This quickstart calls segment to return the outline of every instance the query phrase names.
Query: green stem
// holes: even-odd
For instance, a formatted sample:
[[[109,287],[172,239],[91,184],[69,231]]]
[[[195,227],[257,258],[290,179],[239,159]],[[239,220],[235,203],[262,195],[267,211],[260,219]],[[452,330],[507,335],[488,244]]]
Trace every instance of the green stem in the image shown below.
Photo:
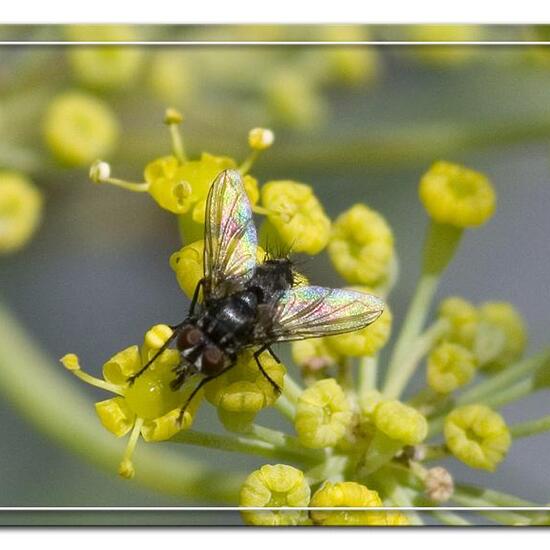
[[[402,487],[398,484],[394,484],[392,488],[388,492],[388,497],[391,502],[393,506],[400,507],[407,507],[414,506],[414,502],[409,496],[408,492]],[[403,512],[409,517],[412,525],[423,525],[424,523],[420,516],[417,512],[412,511]]]
[[[473,525],[469,521],[463,518],[459,515],[453,512],[447,511],[433,511],[432,514],[443,523],[454,526],[466,526]]]
[[[273,443],[252,437],[233,435],[225,435],[188,430],[180,432],[173,437],[170,441],[179,443],[190,444],[230,452],[236,452],[248,454],[255,454],[269,458],[314,463],[323,459],[323,455],[319,453],[302,448],[294,448],[290,446],[286,446],[287,442],[283,441],[279,444]]]
[[[358,393],[360,398],[365,396],[368,392],[376,390],[377,384],[378,356],[374,357],[362,357],[360,360],[358,376]]]
[[[510,430],[512,437],[516,438],[520,438],[540,434],[545,432],[550,431],[550,415],[534,420],[528,421],[521,423],[516,424],[511,427]]]
[[[389,398],[398,398],[409,380],[410,375],[414,372],[415,362],[408,360],[413,343],[417,337],[424,323],[439,281],[439,274],[425,273],[421,276],[395,346],[390,360],[383,391],[384,395]],[[404,363],[407,369],[403,369]]]
[[[60,366],[46,358],[44,353],[34,342],[32,336],[25,331],[5,306],[0,303],[0,387],[6,396],[36,428],[58,443],[115,475],[124,450],[124,442],[116,438],[101,427],[89,399],[78,391],[69,374]],[[185,457],[181,452],[175,453],[163,446],[140,444],[137,449],[134,461],[136,472],[134,482],[140,483],[156,491],[185,498],[235,503],[244,474],[233,476],[208,467],[203,463]]]

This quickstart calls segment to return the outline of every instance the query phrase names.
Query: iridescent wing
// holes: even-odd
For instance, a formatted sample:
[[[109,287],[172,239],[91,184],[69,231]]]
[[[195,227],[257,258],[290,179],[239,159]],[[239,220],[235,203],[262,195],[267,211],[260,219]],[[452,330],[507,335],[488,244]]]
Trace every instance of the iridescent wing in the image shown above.
[[[263,327],[264,334],[273,342],[290,341],[346,333],[364,328],[376,320],[384,310],[384,302],[375,296],[356,291],[343,289],[336,289],[314,286],[302,286],[293,288],[283,292],[278,300],[275,310],[269,317]]]
[[[250,204],[243,185],[241,174],[235,170],[225,170],[218,175],[210,188],[206,204],[205,243],[203,260],[205,281],[204,286],[205,297],[223,297],[242,287],[252,275],[256,264],[257,237]]]

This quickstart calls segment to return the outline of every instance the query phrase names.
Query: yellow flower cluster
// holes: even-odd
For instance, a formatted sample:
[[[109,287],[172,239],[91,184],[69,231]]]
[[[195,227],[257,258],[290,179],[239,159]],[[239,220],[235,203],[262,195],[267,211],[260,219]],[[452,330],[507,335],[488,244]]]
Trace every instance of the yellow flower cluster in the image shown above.
[[[477,468],[490,471],[494,471],[499,463],[503,460],[511,444],[511,436],[508,428],[502,416],[484,405],[473,404],[454,409],[445,419],[444,432],[446,444],[456,458],[473,468]]]
[[[334,222],[328,248],[330,258],[337,272],[347,281],[352,284],[367,285],[374,289],[381,288],[386,289],[391,283],[392,276],[395,269],[395,255],[393,234],[390,227],[382,215],[363,204],[357,204],[347,211],[341,214]]]
[[[0,254],[13,252],[24,246],[35,232],[41,220],[42,208],[42,197],[39,191],[27,177],[17,172],[2,170],[0,174]]]
[[[191,377],[179,391],[173,391],[170,384],[174,377],[173,369],[180,362],[179,351],[172,349],[167,349],[159,356],[145,373],[135,380],[133,384],[128,384],[128,378],[139,371],[157,352],[173,333],[167,325],[156,325],[147,332],[142,347],[132,346],[116,354],[103,365],[103,380],[94,377],[82,371],[77,356],[73,354],[66,355],[61,360],[64,366],[83,381],[95,386],[116,393],[117,397],[96,403],[96,411],[103,426],[117,437],[121,437],[132,431],[127,450],[121,463],[120,473],[125,477],[132,477],[134,472],[130,459],[139,434],[147,441],[162,441],[170,438],[182,429],[188,429],[192,424],[201,399],[201,391],[195,396],[180,419],[181,407],[194,387],[195,381]]]

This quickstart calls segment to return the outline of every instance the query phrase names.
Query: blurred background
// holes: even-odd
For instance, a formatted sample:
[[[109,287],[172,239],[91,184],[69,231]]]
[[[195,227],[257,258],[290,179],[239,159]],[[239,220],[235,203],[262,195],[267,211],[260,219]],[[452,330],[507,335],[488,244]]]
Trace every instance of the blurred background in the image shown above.
[[[117,351],[140,341],[144,332],[156,322],[175,323],[184,317],[188,305],[167,262],[170,255],[181,246],[174,216],[160,208],[147,196],[89,183],[88,167],[97,157],[111,162],[115,176],[141,182],[146,162],[170,153],[169,135],[162,123],[165,107],[172,106],[184,113],[183,131],[188,152],[193,159],[203,151],[245,159],[248,129],[258,126],[273,128],[277,140],[253,168],[260,183],[273,179],[292,179],[312,185],[331,218],[360,200],[384,214],[394,230],[401,276],[390,298],[398,329],[419,272],[420,249],[427,218],[416,194],[419,178],[432,162],[445,158],[488,174],[498,193],[497,215],[486,227],[467,235],[441,286],[438,299],[455,293],[473,301],[506,300],[515,304],[529,324],[529,353],[548,343],[550,320],[550,216],[550,46],[433,46],[421,45],[220,46],[0,46],[0,168],[28,177],[42,194],[43,207],[23,245],[6,244],[0,252],[0,298],[53,364],[68,351],[77,352],[87,370],[99,376],[102,363]],[[163,494],[93,465],[31,422],[9,394],[0,395],[0,506],[139,506],[212,504]],[[205,27],[58,27],[0,27],[0,41],[101,40],[198,40],[429,41],[546,40],[550,33],[545,27],[426,26],[402,27],[321,26]],[[542,436],[520,440],[496,474],[476,473],[454,461],[452,471],[471,483],[479,482],[542,503],[550,501],[550,481],[546,469],[550,438]],[[239,523],[237,514],[84,515],[56,517],[77,523]],[[175,451],[229,470],[249,471],[264,460],[179,446]],[[520,421],[548,414],[547,394],[541,393],[503,410],[508,421]],[[342,285],[323,253],[305,264],[304,271],[320,285]],[[94,402],[106,396],[53,369],[78,391],[84,392],[92,415]],[[218,419],[211,408],[203,407],[196,428],[217,431]],[[0,523],[48,522],[43,516],[3,514]],[[62,410],[63,394],[53,398]],[[420,370],[416,387],[420,387],[425,375]]]

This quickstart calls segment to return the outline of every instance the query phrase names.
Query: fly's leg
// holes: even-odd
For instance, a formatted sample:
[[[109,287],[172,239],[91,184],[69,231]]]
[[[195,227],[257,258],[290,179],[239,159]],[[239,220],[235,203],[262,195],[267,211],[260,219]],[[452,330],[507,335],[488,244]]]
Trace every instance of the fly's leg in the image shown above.
[[[267,350],[278,363],[281,362],[271,349],[269,345],[265,345],[257,350],[254,354],[254,358],[262,375],[268,380],[274,389],[278,396],[282,391],[278,384],[273,380],[265,370],[261,364],[259,357],[263,351]]]
[[[177,421],[178,425],[181,425],[185,411],[191,402],[194,397],[200,390],[203,386],[212,380],[220,376],[235,366],[236,363],[232,363],[215,374],[202,379],[193,390],[181,408],[179,416]]]
[[[128,377],[127,381],[130,386],[134,383],[136,379],[142,375],[152,364],[168,347],[173,340],[178,336],[179,328],[185,324],[185,321],[174,327],[169,327],[174,331],[169,338],[147,363],[138,371],[134,374]]]
[[[196,305],[197,304],[200,290],[205,288],[204,287],[205,279],[203,278],[201,279],[200,279],[195,288],[192,299],[189,311],[189,316],[193,316]]]

